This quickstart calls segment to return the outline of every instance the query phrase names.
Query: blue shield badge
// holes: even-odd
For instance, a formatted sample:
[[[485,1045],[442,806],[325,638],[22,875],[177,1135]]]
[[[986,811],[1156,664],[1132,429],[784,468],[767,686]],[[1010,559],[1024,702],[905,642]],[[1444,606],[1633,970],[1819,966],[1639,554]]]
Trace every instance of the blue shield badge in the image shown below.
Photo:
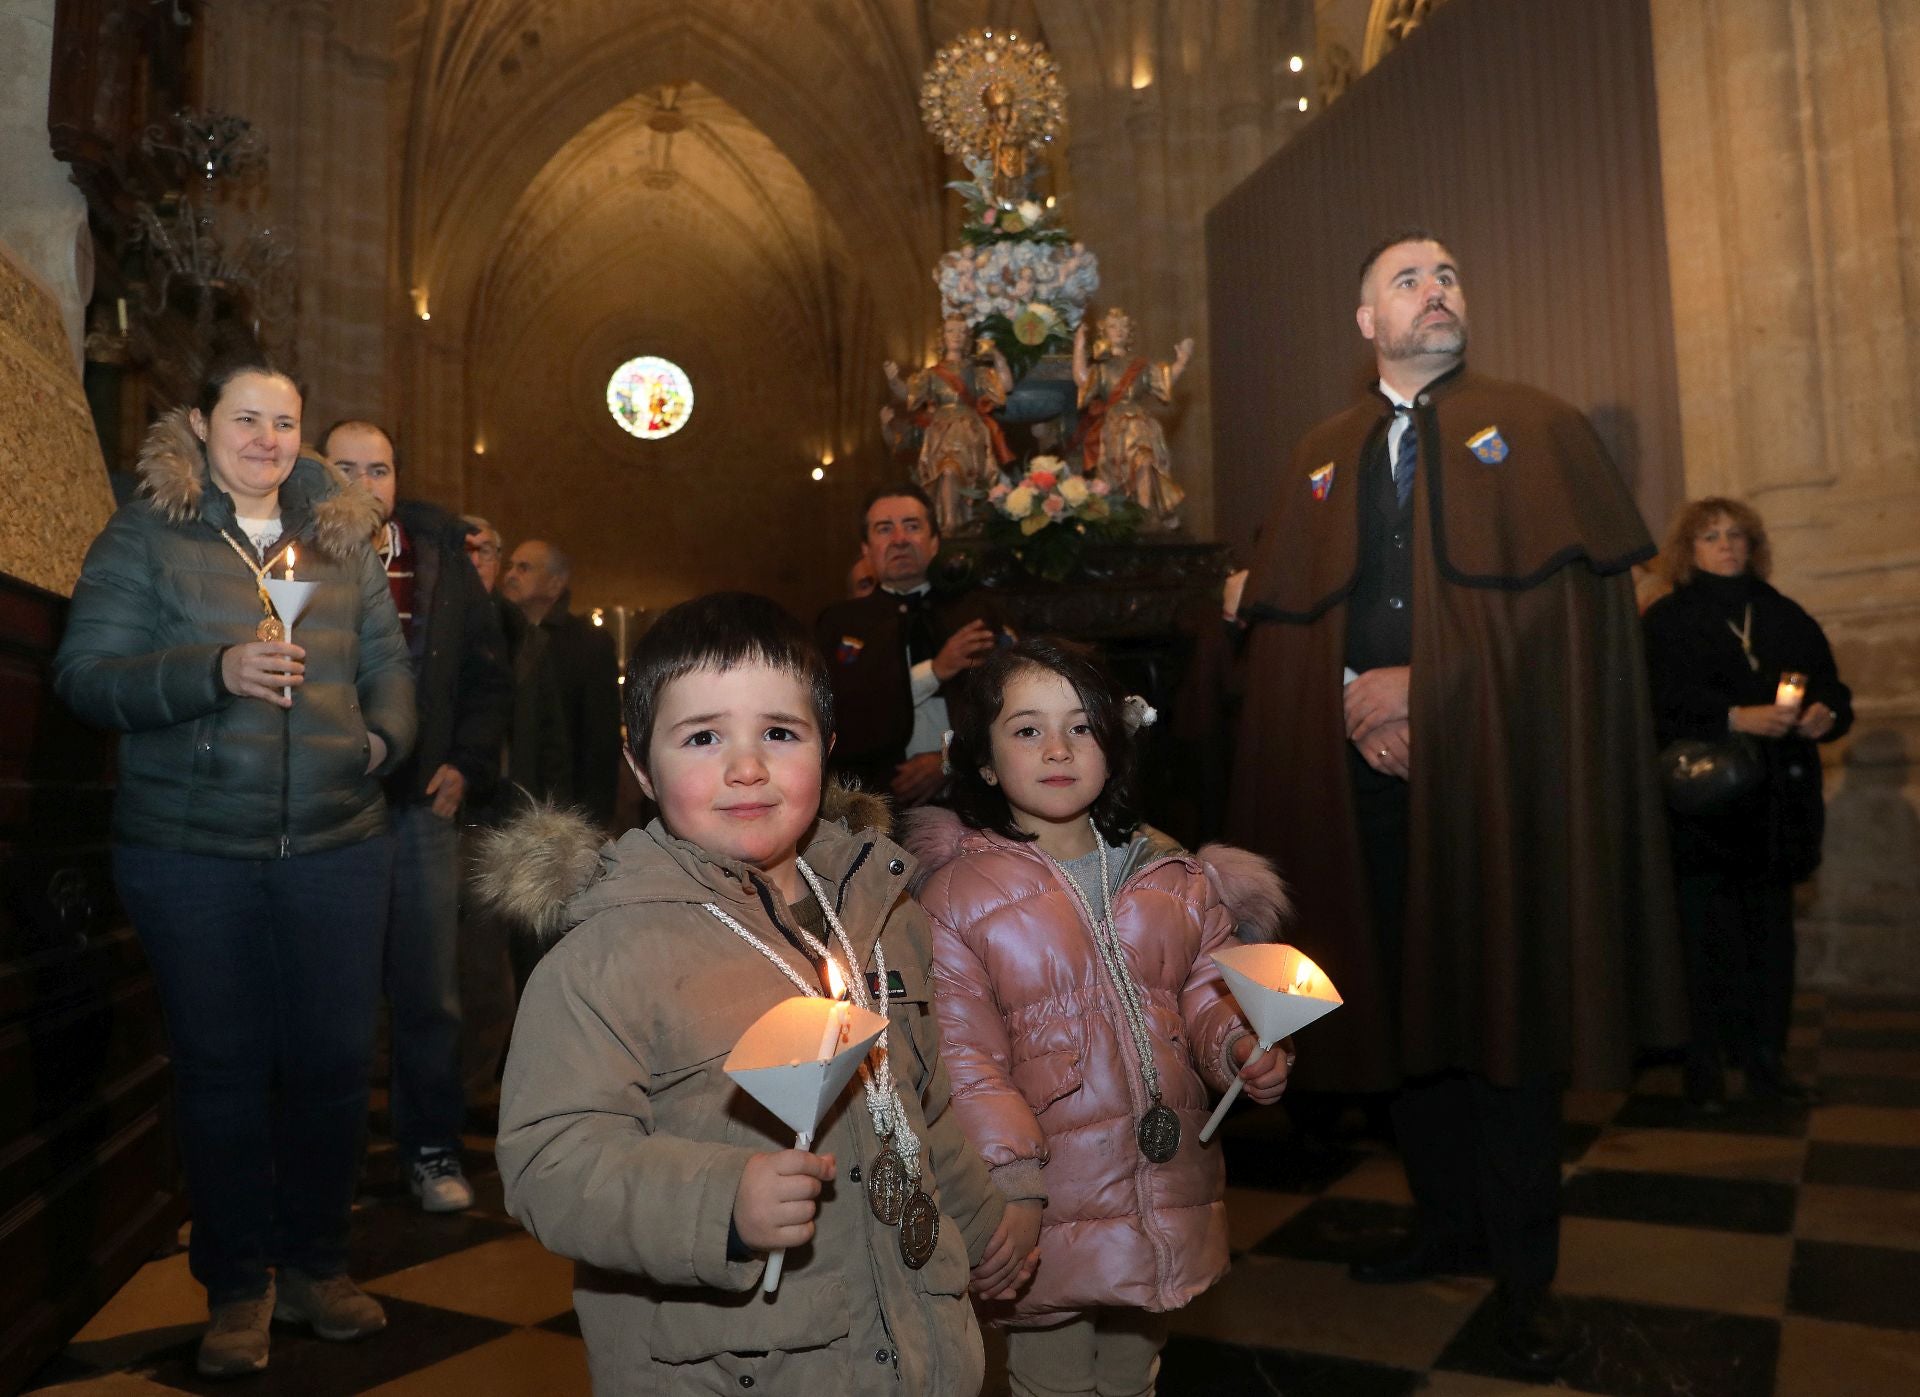
[[[1504,461],[1509,454],[1509,447],[1496,426],[1488,426],[1467,439],[1466,445],[1483,464],[1495,465]]]

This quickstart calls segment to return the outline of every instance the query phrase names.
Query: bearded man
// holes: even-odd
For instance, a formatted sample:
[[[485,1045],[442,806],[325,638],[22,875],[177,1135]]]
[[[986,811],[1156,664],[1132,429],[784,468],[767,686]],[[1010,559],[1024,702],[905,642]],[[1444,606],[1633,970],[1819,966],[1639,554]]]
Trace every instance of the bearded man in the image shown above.
[[[1518,1369],[1550,1375],[1572,1351],[1570,1328],[1548,1298],[1557,1263],[1560,1099],[1564,1086],[1625,1087],[1637,1045],[1679,1042],[1678,952],[1630,567],[1656,551],[1629,494],[1584,417],[1549,394],[1468,371],[1466,302],[1458,262],[1435,235],[1415,229],[1383,241],[1362,263],[1357,326],[1374,347],[1379,382],[1364,400],[1308,432],[1283,479],[1238,610],[1248,650],[1228,836],[1275,860],[1295,888],[1299,944],[1338,984],[1347,1006],[1315,1029],[1298,1085],[1345,1091],[1396,1091],[1392,1117],[1417,1209],[1412,1236],[1392,1254],[1355,1263],[1354,1279],[1380,1284],[1487,1271],[1498,1281],[1499,1344]]]

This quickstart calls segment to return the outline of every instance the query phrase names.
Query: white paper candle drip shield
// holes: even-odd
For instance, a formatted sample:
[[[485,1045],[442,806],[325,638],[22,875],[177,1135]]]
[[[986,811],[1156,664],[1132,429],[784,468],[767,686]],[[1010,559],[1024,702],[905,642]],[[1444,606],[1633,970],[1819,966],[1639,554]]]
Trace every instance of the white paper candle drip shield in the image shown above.
[[[887,1018],[844,1000],[797,996],[778,1002],[745,1031],[726,1060],[724,1070],[745,1091],[796,1133],[795,1147],[806,1151],[825,1111],[849,1084],[873,1044],[887,1028]],[[777,1290],[784,1258],[784,1250],[770,1254],[762,1288],[767,1294]]]
[[[286,579],[277,579],[269,576],[261,580],[272,600],[276,612],[286,629],[286,641],[292,644],[294,627],[317,589],[319,583]],[[283,692],[287,697],[291,698],[291,689],[289,685]]]
[[[1289,945],[1253,944],[1226,948],[1211,955],[1254,1032],[1258,1046],[1250,1057],[1258,1055],[1342,1004],[1342,999],[1325,973],[1308,957]],[[1201,1143],[1209,1141],[1244,1084],[1237,1076],[1199,1134]]]

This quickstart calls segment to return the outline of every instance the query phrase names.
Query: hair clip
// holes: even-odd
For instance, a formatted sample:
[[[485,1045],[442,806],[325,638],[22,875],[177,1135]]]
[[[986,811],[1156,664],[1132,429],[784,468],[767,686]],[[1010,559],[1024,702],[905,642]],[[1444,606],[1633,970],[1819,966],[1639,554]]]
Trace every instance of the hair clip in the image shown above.
[[[1149,727],[1156,724],[1159,714],[1141,695],[1127,695],[1122,704],[1122,718],[1129,732],[1135,732],[1144,727]]]
[[[951,762],[951,747],[954,736],[954,730],[945,730],[942,735],[941,756],[942,775],[949,777],[953,774]]]

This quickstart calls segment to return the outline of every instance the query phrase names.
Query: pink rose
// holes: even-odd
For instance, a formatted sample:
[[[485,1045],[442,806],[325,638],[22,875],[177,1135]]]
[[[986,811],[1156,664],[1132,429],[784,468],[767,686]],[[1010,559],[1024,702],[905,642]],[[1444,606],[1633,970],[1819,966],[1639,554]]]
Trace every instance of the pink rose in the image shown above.
[[[993,226],[997,219],[998,211],[996,207],[989,207],[983,213],[981,217],[982,223],[987,226]]]
[[[1028,477],[1029,482],[1036,488],[1044,491],[1053,489],[1057,482],[1057,477],[1052,471],[1040,470],[1031,473]]]
[[[1003,480],[993,486],[989,492],[988,499],[992,502],[997,504],[1009,494],[1012,487]]]
[[[1097,477],[1090,482],[1090,489],[1095,495],[1106,496],[1110,494],[1110,484],[1105,480]]]
[[[1058,494],[1050,494],[1045,499],[1042,506],[1043,510],[1051,517],[1058,518],[1067,508],[1065,501]]]

